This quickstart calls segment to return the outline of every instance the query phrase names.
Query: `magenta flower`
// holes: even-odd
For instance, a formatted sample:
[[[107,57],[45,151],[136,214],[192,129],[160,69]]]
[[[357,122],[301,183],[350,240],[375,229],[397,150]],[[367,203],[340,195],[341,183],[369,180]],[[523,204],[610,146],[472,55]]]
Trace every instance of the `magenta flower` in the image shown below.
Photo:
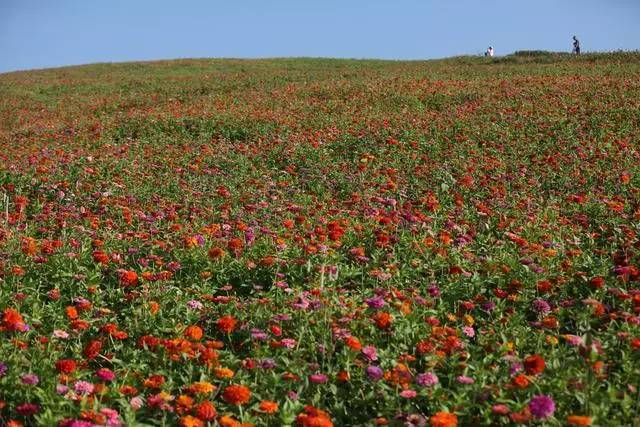
[[[33,374],[22,374],[20,378],[21,378],[21,382],[26,385],[37,385],[39,382],[39,378],[37,375]]]
[[[115,377],[115,373],[111,370],[107,368],[102,368],[97,371],[96,371],[95,375],[101,380],[106,382],[110,382],[114,380],[116,376]]]
[[[372,365],[369,365],[366,369],[366,373],[369,378],[370,379],[374,381],[380,380],[383,376],[383,371],[380,367]]]
[[[542,315],[546,315],[551,312],[551,308],[548,302],[542,299],[537,299],[532,302],[533,309],[538,313]]]
[[[543,395],[537,395],[532,398],[529,404],[529,408],[531,412],[534,417],[540,419],[544,419],[548,418],[554,414],[555,408],[555,403],[551,396]]]
[[[40,408],[38,404],[30,403],[25,403],[16,407],[16,412],[21,415],[24,416],[29,416],[34,415],[38,412]]]
[[[376,309],[382,308],[386,303],[383,297],[381,296],[374,296],[376,297],[369,298],[365,300],[365,301],[369,307],[369,308]]]
[[[322,384],[320,383],[325,383],[328,381],[328,377],[326,375],[322,374],[313,374],[309,376],[309,380],[313,383]]]

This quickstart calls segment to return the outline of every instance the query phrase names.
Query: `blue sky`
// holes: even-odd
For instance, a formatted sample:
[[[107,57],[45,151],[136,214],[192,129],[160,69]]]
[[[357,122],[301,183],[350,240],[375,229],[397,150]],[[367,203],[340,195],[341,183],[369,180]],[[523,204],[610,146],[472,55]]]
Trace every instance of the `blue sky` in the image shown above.
[[[0,0],[0,72],[6,71],[88,63],[195,57],[271,57],[294,56],[407,59],[435,58],[463,54],[479,54],[492,44],[499,55],[522,49],[571,50],[571,35],[577,34],[584,50],[640,49],[640,0],[283,0]]]

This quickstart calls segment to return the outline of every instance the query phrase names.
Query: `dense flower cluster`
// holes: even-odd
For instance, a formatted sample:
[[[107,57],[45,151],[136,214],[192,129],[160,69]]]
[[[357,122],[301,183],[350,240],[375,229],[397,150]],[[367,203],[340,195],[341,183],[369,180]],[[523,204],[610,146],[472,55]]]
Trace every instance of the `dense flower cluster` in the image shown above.
[[[557,63],[462,62],[380,62],[309,60],[257,61],[188,61],[92,66],[0,75],[0,425],[104,426],[147,425],[214,426],[285,425],[324,427],[352,425],[446,426],[535,424],[566,425],[632,425],[639,422],[640,334],[640,59],[586,55]]]

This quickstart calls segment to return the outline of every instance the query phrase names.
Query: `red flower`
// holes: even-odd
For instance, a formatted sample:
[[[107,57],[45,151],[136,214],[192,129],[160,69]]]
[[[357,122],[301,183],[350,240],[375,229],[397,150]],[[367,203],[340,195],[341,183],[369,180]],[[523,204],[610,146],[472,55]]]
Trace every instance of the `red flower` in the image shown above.
[[[88,360],[90,360],[94,359],[99,355],[102,348],[102,342],[98,340],[93,340],[86,346],[83,353]]]
[[[109,264],[109,257],[105,252],[100,250],[97,250],[92,253],[94,261],[100,264],[105,265]]]
[[[589,283],[592,288],[595,289],[599,289],[603,287],[605,282],[604,278],[598,276],[593,278],[592,278]]]
[[[536,375],[540,374],[544,371],[545,367],[545,361],[541,356],[537,355],[532,355],[524,358],[524,365],[526,373],[532,375]]]
[[[529,386],[530,382],[526,375],[521,374],[514,377],[512,381],[515,386],[520,389],[523,389]]]
[[[73,372],[76,368],[76,364],[74,360],[68,359],[62,359],[58,361],[57,361],[55,366],[56,366],[57,371],[64,374],[69,374]]]

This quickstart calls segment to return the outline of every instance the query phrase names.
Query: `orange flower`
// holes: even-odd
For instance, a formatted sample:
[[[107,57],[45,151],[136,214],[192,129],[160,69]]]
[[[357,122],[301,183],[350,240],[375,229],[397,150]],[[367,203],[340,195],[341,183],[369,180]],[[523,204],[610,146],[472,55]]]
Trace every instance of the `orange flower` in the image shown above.
[[[251,396],[251,391],[247,387],[240,385],[230,385],[224,389],[222,396],[224,401],[230,404],[236,405],[240,405],[244,404],[248,402]]]
[[[232,251],[237,252],[241,250],[244,245],[242,240],[238,238],[232,238],[228,243],[228,248]]]
[[[430,418],[430,425],[433,427],[456,427],[458,424],[457,415],[447,412],[438,412]]]
[[[524,375],[520,374],[513,378],[512,383],[518,388],[523,389],[529,386],[530,382],[526,375]]]
[[[375,324],[379,329],[386,330],[390,328],[393,320],[393,318],[390,313],[384,312],[378,312],[373,316],[372,320],[373,320]]]
[[[591,418],[587,416],[575,415],[571,415],[567,417],[567,422],[569,425],[578,426],[591,426],[592,422]]]
[[[340,371],[336,376],[337,380],[341,382],[347,382],[350,380],[350,376],[349,372],[342,370],[344,371]]]
[[[208,254],[209,258],[213,259],[213,260],[221,258],[225,256],[226,252],[221,248],[217,247],[212,247],[214,248],[209,249]]]
[[[109,257],[105,252],[100,250],[95,250],[92,255],[94,260],[94,261],[100,264],[105,265],[109,264]]]
[[[183,414],[188,413],[191,409],[194,403],[194,399],[187,395],[181,395],[177,397],[175,401],[177,406],[177,411],[179,414]]]
[[[206,421],[210,421],[214,420],[217,414],[215,407],[212,402],[208,401],[204,401],[196,406],[195,412],[197,417],[202,420]]]
[[[3,326],[12,331],[19,331],[23,329],[25,324],[23,319],[20,313],[16,309],[6,308],[3,313],[2,322]]]
[[[212,393],[216,388],[215,386],[208,382],[202,381],[203,382],[199,382],[193,383],[190,387],[190,389],[192,393],[201,394],[205,394]]]
[[[218,422],[221,427],[242,427],[242,424],[231,417],[226,415],[219,418]]]
[[[328,413],[312,406],[306,406],[303,413],[299,414],[296,418],[296,425],[302,427],[333,427],[333,424],[330,418]]]
[[[218,378],[224,378],[228,379],[233,377],[234,373],[232,369],[221,367],[219,367],[214,369],[214,375]]]
[[[185,331],[184,332],[184,336],[194,341],[197,341],[203,338],[203,331],[199,326],[193,325],[188,327],[187,327]]]
[[[149,307],[151,314],[155,314],[159,311],[160,307],[160,304],[155,301],[150,301],[149,303]]]
[[[17,276],[22,276],[25,274],[25,270],[20,266],[18,265],[14,265],[11,270],[14,275]]]
[[[204,422],[203,422],[197,418],[189,415],[185,416],[180,419],[180,426],[183,427],[204,427]]]
[[[157,389],[161,388],[165,381],[164,377],[160,375],[152,375],[152,376],[145,380],[144,382],[144,386],[148,388]]]
[[[223,316],[216,321],[216,325],[219,331],[229,334],[230,333],[234,330],[237,323],[237,320],[232,316]]]
[[[70,320],[74,320],[78,318],[78,313],[75,307],[73,306],[67,306],[65,309],[66,314],[67,316]]]
[[[37,253],[38,249],[37,243],[35,239],[34,239],[30,237],[28,238],[24,238],[22,241],[22,252],[26,255],[33,256]]]
[[[261,411],[268,414],[272,414],[278,411],[279,405],[278,407],[278,403],[271,401],[265,400],[260,403],[259,407]]]
[[[129,286],[133,286],[138,284],[138,276],[136,272],[131,270],[127,270],[127,271],[122,272],[120,276],[120,282],[122,285]]]
[[[263,257],[259,262],[260,265],[263,266],[268,267],[273,266],[276,262],[276,258],[272,256],[265,256],[267,257]]]
[[[346,345],[350,348],[355,351],[358,351],[362,349],[362,345],[358,339],[358,338],[352,336],[348,336],[344,341]]]

